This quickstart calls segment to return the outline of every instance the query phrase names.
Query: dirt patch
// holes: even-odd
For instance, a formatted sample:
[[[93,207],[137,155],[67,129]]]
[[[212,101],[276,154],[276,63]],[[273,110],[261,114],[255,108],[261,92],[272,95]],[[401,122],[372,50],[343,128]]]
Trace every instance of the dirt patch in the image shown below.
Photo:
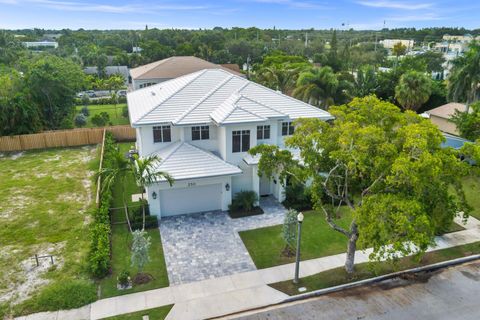
[[[11,301],[15,303],[18,303],[25,300],[40,286],[47,284],[50,281],[43,276],[52,268],[61,268],[63,265],[63,261],[61,253],[66,243],[57,243],[53,244],[44,245],[36,250],[36,252],[39,256],[52,255],[54,256],[54,265],[51,264],[51,260],[48,258],[39,259],[39,265],[37,266],[36,261],[32,256],[20,262],[10,274],[3,275],[3,280],[1,281],[6,283],[6,290],[0,292],[0,302]],[[22,281],[9,281],[14,277]],[[15,254],[15,250],[12,250],[10,254]]]

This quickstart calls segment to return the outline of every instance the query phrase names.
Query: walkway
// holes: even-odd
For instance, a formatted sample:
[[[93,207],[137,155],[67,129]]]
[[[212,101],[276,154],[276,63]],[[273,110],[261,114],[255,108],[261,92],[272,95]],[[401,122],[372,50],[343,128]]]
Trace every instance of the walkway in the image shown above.
[[[24,320],[79,319],[97,319],[154,308],[171,304],[175,304],[167,317],[168,320],[178,320],[203,319],[221,316],[227,314],[261,307],[282,302],[288,296],[268,286],[268,284],[293,279],[295,265],[292,263],[275,267],[236,274],[158,289],[99,300],[81,309],[37,314],[20,318]],[[442,249],[465,244],[480,241],[480,221],[470,217],[465,230],[444,235],[436,238],[437,246],[428,251]],[[300,276],[304,277],[330,269],[343,266],[345,259],[345,253],[337,255],[302,261],[300,267]],[[368,261],[369,249],[364,252],[356,251],[356,264]],[[90,310],[88,318],[83,316]]]
[[[163,218],[160,222],[160,230],[165,258],[170,284],[174,285],[209,279],[248,271],[257,270],[242,241],[239,236],[238,231],[253,229],[281,224],[283,221],[286,209],[272,197],[260,199],[260,204],[265,214],[232,220],[227,213],[220,211],[185,215]]]

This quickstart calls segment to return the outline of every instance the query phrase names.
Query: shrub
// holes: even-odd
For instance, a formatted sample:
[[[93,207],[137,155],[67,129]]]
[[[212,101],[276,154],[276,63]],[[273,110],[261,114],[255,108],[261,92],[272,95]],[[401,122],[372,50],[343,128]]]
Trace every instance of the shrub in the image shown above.
[[[131,233],[133,237],[131,250],[132,250],[131,262],[132,266],[136,266],[138,268],[138,272],[141,273],[146,263],[150,261],[149,253],[149,249],[151,245],[150,237],[146,231],[135,230]]]
[[[126,103],[126,97],[122,96],[118,97],[117,96],[117,100],[111,97],[105,97],[97,99],[93,99],[89,100],[88,104],[93,105],[100,105],[113,104],[117,104]],[[85,104],[83,100],[79,98],[78,97],[75,101],[76,105],[80,105]]]
[[[117,280],[120,285],[125,287],[129,285],[130,279],[130,274],[128,270],[124,270],[118,275]]]
[[[312,199],[311,188],[305,186],[305,185],[298,183],[291,183],[286,185],[285,192],[285,199],[283,203],[284,207],[291,208],[297,210],[307,210],[312,208]]]
[[[88,106],[84,106],[83,108],[82,106],[81,113],[86,117],[88,117],[90,114],[90,110],[89,112]]]
[[[106,189],[101,191],[99,207],[95,209],[93,213],[94,221],[92,225],[90,237],[91,237],[90,250],[88,260],[89,271],[93,277],[101,278],[107,275],[110,269],[110,237],[111,233],[109,209],[112,198],[112,193],[110,189]],[[107,132],[105,137],[103,167],[106,168],[114,168],[115,158],[118,151],[113,136],[110,132]]]
[[[128,107],[126,106],[125,105],[122,109],[122,116],[126,118],[130,117],[129,116]]]
[[[110,118],[109,114],[106,112],[102,112],[92,117],[91,121],[95,126],[100,127],[104,126],[109,122]]]
[[[156,216],[152,216],[146,215],[145,220],[145,229],[151,229],[158,228],[158,219]],[[141,215],[135,217],[130,221],[131,223],[132,230],[141,230],[142,228],[143,223],[143,219]]]
[[[258,196],[256,192],[252,191],[240,191],[235,195],[231,205],[229,207],[230,210],[237,211],[241,210],[249,212],[253,210],[255,206],[255,204],[258,200]]]
[[[76,115],[74,121],[76,126],[78,127],[82,127],[86,125],[87,121],[86,116],[82,113],[80,113]]]

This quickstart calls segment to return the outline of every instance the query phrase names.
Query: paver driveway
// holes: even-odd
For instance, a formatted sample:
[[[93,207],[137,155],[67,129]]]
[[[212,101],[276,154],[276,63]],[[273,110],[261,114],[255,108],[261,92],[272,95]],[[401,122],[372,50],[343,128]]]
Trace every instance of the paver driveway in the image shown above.
[[[170,284],[173,285],[208,279],[257,269],[254,264],[237,232],[252,229],[282,224],[286,209],[272,197],[267,197],[260,200],[260,205],[264,211],[264,214],[245,218],[231,219],[226,212],[217,211],[215,212],[199,213],[163,218],[160,222],[160,230]]]

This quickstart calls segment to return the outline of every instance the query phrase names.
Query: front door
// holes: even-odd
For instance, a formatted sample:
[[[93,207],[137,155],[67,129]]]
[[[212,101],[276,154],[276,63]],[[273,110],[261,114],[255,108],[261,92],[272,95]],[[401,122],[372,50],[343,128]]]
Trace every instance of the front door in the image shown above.
[[[260,196],[266,196],[271,194],[271,181],[266,176],[262,176],[261,178],[260,176],[260,186],[259,188]]]

